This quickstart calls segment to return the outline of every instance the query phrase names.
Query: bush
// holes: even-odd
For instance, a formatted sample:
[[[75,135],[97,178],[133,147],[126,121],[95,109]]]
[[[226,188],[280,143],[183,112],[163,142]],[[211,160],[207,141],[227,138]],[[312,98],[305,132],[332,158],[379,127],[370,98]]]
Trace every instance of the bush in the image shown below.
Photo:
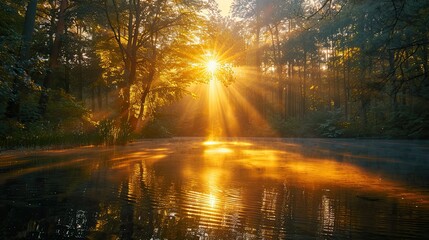
[[[273,116],[270,118],[270,122],[273,128],[284,137],[338,137],[343,136],[344,132],[348,128],[350,124],[342,119],[342,115],[340,109],[332,111],[322,111],[312,112],[308,113],[305,117],[301,118],[297,117],[291,118],[284,120],[279,116]]]
[[[320,135],[324,137],[333,138],[339,137],[343,135],[344,133],[344,128],[346,128],[348,124],[344,121],[342,119],[342,115],[339,109],[335,110],[326,112],[326,114],[323,119],[321,123],[318,124],[318,128],[317,129]]]
[[[278,132],[281,136],[286,137],[301,137],[308,136],[310,132],[310,131],[307,125],[303,123],[300,119],[296,117],[292,118],[289,118],[285,120],[280,117],[282,116],[274,115],[270,117],[270,123],[274,130]]]
[[[78,145],[99,144],[101,141],[96,133],[95,122],[91,121],[91,116],[88,110],[82,105],[74,100],[74,98],[61,91],[50,91],[50,101],[48,105],[47,113],[45,117],[40,116],[38,109],[38,93],[29,94],[22,99],[20,113],[20,121],[13,119],[0,119],[0,148],[32,147],[53,146],[71,146]]]
[[[140,137],[149,138],[167,138],[172,136],[172,134],[166,126],[159,120],[155,118],[156,119],[153,119],[144,126],[140,134],[142,136]]]
[[[405,107],[399,108],[395,116],[394,114],[387,124],[386,136],[393,138],[429,138],[429,110],[427,106],[422,106],[418,108],[420,111],[416,111]],[[426,108],[428,110],[422,110]]]
[[[25,125],[16,121],[2,121],[2,126],[6,126],[0,129],[1,134],[0,147],[8,149],[20,147],[33,147],[56,146],[63,146],[61,147],[70,146],[94,144],[98,141],[95,134],[94,136],[94,132],[72,129],[65,131],[59,129],[58,126],[54,126],[50,123],[46,121],[41,121],[30,123]]]
[[[112,119],[107,119],[100,121],[100,122],[97,126],[97,135],[103,144],[107,145],[126,144],[132,137],[132,131],[131,127],[129,123],[121,123],[121,121]]]

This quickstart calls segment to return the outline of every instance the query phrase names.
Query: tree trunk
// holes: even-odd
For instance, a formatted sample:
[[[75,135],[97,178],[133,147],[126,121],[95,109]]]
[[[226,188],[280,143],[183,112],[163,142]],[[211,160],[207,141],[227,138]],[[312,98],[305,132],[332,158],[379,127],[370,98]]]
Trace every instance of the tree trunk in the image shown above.
[[[427,44],[423,46],[422,47],[422,53],[423,71],[424,77],[423,82],[424,80],[424,85],[425,87],[429,87],[429,67],[428,56],[429,52],[428,50],[428,46]],[[426,35],[425,34],[424,41],[425,43],[429,42],[428,36]]]
[[[140,108],[138,116],[136,122],[135,126],[133,126],[135,132],[136,131],[137,132],[141,130],[144,116],[145,107],[147,96],[149,95],[150,91],[150,87],[154,79],[155,75],[155,60],[152,64],[148,77],[146,86],[145,87],[140,100]]]
[[[334,86],[334,108],[337,109],[341,107],[340,98],[340,81],[339,77],[340,73],[339,74],[340,69],[339,62],[337,58],[336,51],[334,51],[334,77],[335,81]]]
[[[70,93],[70,69],[68,65],[66,64],[64,67],[64,90],[66,93]]]
[[[123,86],[121,89],[122,94],[121,103],[120,121],[123,123],[127,123],[129,121],[130,113],[130,88],[131,86],[130,81],[131,83],[130,76],[130,61],[128,58],[125,62],[124,73],[124,81]]]
[[[392,107],[393,113],[393,118],[396,123],[396,121],[395,120],[397,116],[398,108],[397,93],[398,95],[397,85],[397,81],[395,67],[395,55],[394,51],[389,51],[389,69],[391,89],[390,94]]]
[[[54,70],[58,67],[59,63],[59,58],[61,46],[62,38],[64,33],[65,25],[65,14],[68,4],[68,0],[61,0],[58,21],[56,25],[55,39],[51,48],[51,52],[50,54],[48,66],[49,70],[44,80],[42,85],[43,89],[39,101],[39,111],[42,116],[44,116],[46,112],[49,99],[48,90],[52,86],[53,76]]]
[[[64,90],[68,95],[70,92],[70,69],[68,64],[69,62],[69,55],[67,52],[65,55],[64,78]],[[67,26],[68,25],[64,24],[65,25],[64,30],[64,35],[67,39]],[[64,46],[65,49],[69,48],[67,47],[69,46]]]
[[[25,63],[29,59],[30,53],[30,46],[34,29],[35,20],[37,8],[37,0],[31,0],[28,4],[25,16],[24,27],[22,37],[22,43],[20,53],[20,62]],[[20,98],[20,81],[16,76],[13,81],[12,92],[12,97],[8,101],[5,114],[7,118],[19,118],[20,106],[21,101]]]
[[[77,80],[78,90],[77,97],[79,101],[83,101],[83,55],[82,46],[80,45],[78,49],[78,60],[77,58],[78,63],[78,67]],[[79,26],[77,26],[77,34],[80,42],[81,40],[82,42],[82,37],[83,27]]]
[[[347,72],[349,69],[349,61],[348,59],[346,63],[346,57],[348,57],[349,52],[348,48],[343,49],[344,58],[343,65],[343,78],[344,104],[344,115],[348,120],[349,111],[348,106],[349,108],[348,101],[348,95],[347,76]]]
[[[304,50],[303,75],[302,92],[302,116],[303,118],[306,114],[306,101],[307,81],[307,52],[304,48]],[[304,47],[305,49],[305,46]]]
[[[34,27],[37,8],[37,0],[31,0],[28,4],[25,16],[23,35],[22,39],[23,41],[20,53],[21,57],[22,60],[26,60],[29,59],[30,53],[30,44],[32,40],[32,36],[34,31]]]
[[[360,94],[359,94],[361,105],[361,114],[362,124],[363,128],[368,126],[368,122],[367,117],[368,107],[370,102],[368,98],[368,93],[365,91],[368,91],[366,85],[366,77],[367,65],[366,58],[365,56],[361,56],[360,71],[360,77],[359,75],[360,83]],[[364,52],[365,48],[361,47],[362,51]]]
[[[91,87],[91,108],[94,113],[96,109],[96,105],[95,101],[96,103],[95,98],[96,98],[95,94],[96,96],[95,89],[96,88],[93,84]]]
[[[101,110],[102,108],[102,86],[98,85],[97,88],[97,96],[98,110]]]
[[[104,90],[105,100],[105,105],[104,103],[105,109],[108,109],[109,103],[109,90],[107,86],[106,86],[102,89]]]

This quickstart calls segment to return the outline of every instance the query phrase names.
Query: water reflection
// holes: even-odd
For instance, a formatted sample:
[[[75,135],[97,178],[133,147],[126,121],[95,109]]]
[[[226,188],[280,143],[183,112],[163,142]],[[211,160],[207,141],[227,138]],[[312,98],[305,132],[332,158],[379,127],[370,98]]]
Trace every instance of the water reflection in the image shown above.
[[[0,156],[1,185],[0,210],[3,214],[1,222],[1,239],[87,238],[94,239],[260,239],[308,238],[424,238],[429,220],[429,177],[428,144],[424,142],[399,144],[393,141],[374,142],[337,140],[267,140],[215,141],[205,142],[198,139],[172,139],[166,140],[136,142],[128,146],[112,148],[82,148],[67,150],[4,154]]]

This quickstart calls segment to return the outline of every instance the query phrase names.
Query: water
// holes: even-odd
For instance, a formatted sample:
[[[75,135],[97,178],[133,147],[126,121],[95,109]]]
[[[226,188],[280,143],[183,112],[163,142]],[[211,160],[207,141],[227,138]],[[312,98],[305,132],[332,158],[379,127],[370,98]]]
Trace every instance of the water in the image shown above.
[[[8,152],[0,154],[0,227],[0,239],[346,239],[421,239],[427,237],[429,222],[429,142],[307,139],[227,139],[217,142],[205,142],[201,139],[183,138],[137,142],[121,147],[89,147],[64,150],[46,151]]]

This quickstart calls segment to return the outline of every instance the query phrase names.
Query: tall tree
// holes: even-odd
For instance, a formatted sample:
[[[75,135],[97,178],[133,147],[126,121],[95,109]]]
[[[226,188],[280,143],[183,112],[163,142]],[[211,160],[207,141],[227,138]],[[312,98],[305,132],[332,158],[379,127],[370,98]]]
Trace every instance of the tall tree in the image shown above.
[[[31,0],[28,2],[27,9],[25,15],[24,26],[23,30],[21,48],[19,58],[19,62],[24,65],[26,65],[26,63],[29,59],[30,53],[30,47],[34,30],[35,21],[37,8],[37,0]],[[15,76],[13,81],[12,90],[12,97],[9,99],[5,115],[10,118],[18,118],[20,110],[20,93],[22,84],[19,77]],[[27,76],[23,78],[29,78],[28,74],[26,74]],[[22,72],[25,73],[25,71]]]
[[[196,15],[195,10],[204,6],[199,1],[191,2],[186,1],[180,2],[168,0],[157,0],[150,3],[142,0],[134,1],[122,1],[114,0],[110,1],[106,0],[104,3],[105,13],[108,21],[108,25],[113,35],[121,56],[124,71],[122,76],[123,80],[120,88],[121,102],[120,118],[123,123],[131,123],[134,129],[137,124],[144,116],[145,106],[152,86],[158,72],[159,53],[165,45],[173,41],[174,38],[181,34],[175,30],[178,26],[186,30],[192,24],[192,20]],[[132,99],[132,89],[138,89],[140,98],[136,101]],[[137,104],[139,109],[137,115],[132,104]]]
[[[50,51],[48,65],[48,70],[42,84],[43,89],[39,101],[39,109],[41,116],[45,115],[47,109],[47,105],[49,100],[49,95],[48,91],[52,84],[54,76],[54,71],[59,65],[59,61],[61,46],[63,40],[63,36],[65,31],[65,24],[66,12],[68,5],[68,0],[60,0],[60,6],[58,15],[58,19],[55,28],[55,38],[52,44]]]

